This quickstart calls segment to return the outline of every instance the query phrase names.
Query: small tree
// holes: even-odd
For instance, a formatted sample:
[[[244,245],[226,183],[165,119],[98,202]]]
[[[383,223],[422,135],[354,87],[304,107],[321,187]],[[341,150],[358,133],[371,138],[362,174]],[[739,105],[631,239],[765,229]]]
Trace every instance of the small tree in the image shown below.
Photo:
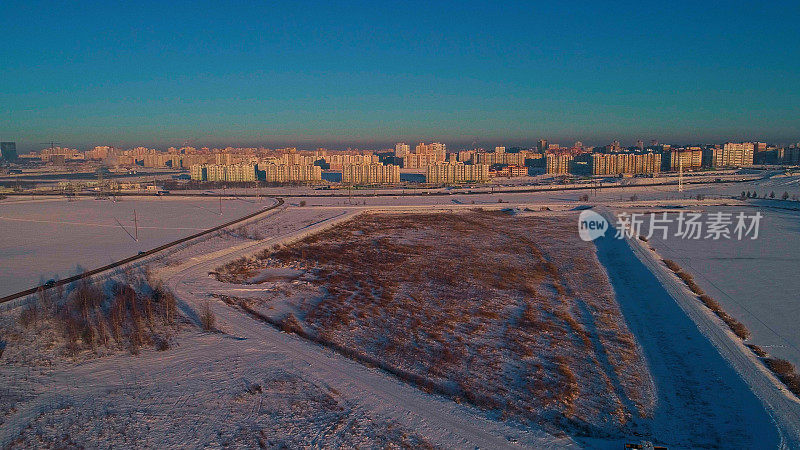
[[[749,193],[746,195],[745,191],[742,191],[741,194],[741,199],[743,199],[747,197],[745,196],[749,197]]]
[[[774,191],[771,191],[769,195],[770,198],[773,199],[775,198],[775,194]]]
[[[299,202],[299,206],[301,207],[305,207],[306,206],[306,202],[307,201],[303,200]]]
[[[789,196],[788,192],[785,191],[782,196],[782,200],[786,200],[790,197]]]

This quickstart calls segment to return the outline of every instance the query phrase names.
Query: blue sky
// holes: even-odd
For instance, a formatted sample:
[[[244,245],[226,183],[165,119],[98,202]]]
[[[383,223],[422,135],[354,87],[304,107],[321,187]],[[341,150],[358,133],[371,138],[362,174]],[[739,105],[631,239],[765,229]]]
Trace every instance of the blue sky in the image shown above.
[[[800,141],[800,2],[644,2],[615,2],[610,6],[587,2],[396,2],[92,2],[4,1],[0,1],[0,140],[16,140],[23,150],[40,147],[37,143],[53,140],[78,147],[99,144],[168,146],[188,141],[200,145],[239,144],[295,144],[300,147],[387,144],[395,141],[440,140],[450,143],[523,144],[547,137],[550,141],[604,143],[616,138],[629,143],[638,138],[687,143],[750,139],[778,142]]]

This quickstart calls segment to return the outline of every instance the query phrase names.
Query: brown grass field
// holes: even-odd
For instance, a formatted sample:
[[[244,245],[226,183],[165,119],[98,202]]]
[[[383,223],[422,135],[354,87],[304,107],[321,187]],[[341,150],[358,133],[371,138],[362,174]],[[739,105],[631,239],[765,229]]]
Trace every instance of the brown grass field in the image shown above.
[[[287,328],[331,345],[376,362],[424,388],[498,413],[502,418],[529,421],[588,434],[613,434],[625,429],[633,418],[652,415],[653,389],[647,366],[618,308],[606,273],[596,258],[594,245],[578,239],[573,214],[519,217],[500,212],[472,211],[463,213],[366,214],[295,243],[263,252],[255,258],[240,259],[218,269],[217,277],[224,282],[245,282],[264,269],[303,267],[315,294],[294,297],[292,326]],[[286,312],[266,307],[263,314],[284,315],[270,320],[286,321]]]

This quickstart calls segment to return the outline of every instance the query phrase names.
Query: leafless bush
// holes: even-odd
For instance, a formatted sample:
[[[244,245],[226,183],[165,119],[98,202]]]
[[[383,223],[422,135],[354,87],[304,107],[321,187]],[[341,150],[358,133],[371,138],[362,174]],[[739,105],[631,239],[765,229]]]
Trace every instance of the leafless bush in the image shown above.
[[[280,326],[281,330],[287,333],[298,334],[303,331],[302,326],[298,319],[294,315],[290,313],[286,318],[282,320]]]
[[[76,282],[68,296],[64,297],[57,293],[56,298],[40,292],[38,302],[31,302],[20,314],[18,322],[26,328],[44,321],[59,330],[64,338],[64,349],[67,354],[76,354],[84,350],[93,350],[99,347],[112,347],[112,342],[122,347],[130,348],[133,353],[137,353],[140,346],[152,344],[155,340],[168,341],[167,335],[161,336],[160,325],[171,326],[175,323],[176,307],[174,296],[158,284],[154,288],[146,281],[127,276],[125,282],[115,280],[104,289],[88,277]],[[157,317],[163,317],[159,325]]]
[[[748,348],[749,348],[758,356],[762,358],[765,358],[769,356],[769,354],[759,346],[754,344],[746,344]]]
[[[726,314],[722,313],[725,316],[720,316],[721,318],[736,335],[740,338],[744,340],[748,339],[750,336],[750,332],[748,328],[743,324],[737,320]]]
[[[38,324],[40,313],[38,305],[36,302],[31,302],[24,307],[18,318],[18,323],[25,328],[29,328],[34,325]]]
[[[699,298],[703,304],[716,314],[737,336],[744,340],[750,338],[750,332],[745,325],[740,322],[726,313],[718,302],[706,294],[700,294]]]
[[[779,376],[786,376],[794,373],[794,366],[788,361],[784,359],[774,358],[770,358],[765,360],[765,365],[774,373]]]
[[[699,296],[700,299],[703,304],[716,313],[723,310],[722,309],[721,305],[714,299],[707,295],[704,294]]]
[[[209,302],[205,302],[202,307],[200,314],[200,319],[203,330],[208,331],[215,331],[215,323],[216,319]]]
[[[676,274],[686,285],[692,292],[699,296],[705,294],[701,287],[696,283],[691,275],[687,273],[679,270]]]
[[[663,261],[668,268],[674,272],[678,272],[681,271],[681,267],[676,263],[673,261],[668,259],[664,259]]]
[[[787,360],[775,358],[768,358],[764,360],[765,364],[786,386],[792,393],[799,397],[800,397],[800,375],[796,373],[793,365]]]

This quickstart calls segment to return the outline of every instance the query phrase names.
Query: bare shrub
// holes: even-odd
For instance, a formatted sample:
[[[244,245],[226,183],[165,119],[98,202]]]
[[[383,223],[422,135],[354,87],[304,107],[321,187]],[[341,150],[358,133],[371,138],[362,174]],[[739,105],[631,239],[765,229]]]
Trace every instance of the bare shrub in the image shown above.
[[[749,348],[758,356],[762,358],[765,358],[769,356],[769,354],[759,346],[754,344],[746,344],[748,348]]]
[[[774,373],[779,376],[784,376],[792,374],[794,371],[794,366],[788,361],[784,359],[774,358],[770,358],[765,360],[765,365]]]
[[[157,336],[154,341],[155,341],[155,349],[159,351],[165,351],[169,349],[170,347],[168,337],[164,336]]]
[[[691,275],[687,273],[682,271],[680,269],[674,273],[678,276],[691,291],[697,295],[701,296],[705,294],[701,287],[696,283]]]
[[[681,267],[676,263],[673,261],[668,259],[664,259],[663,261],[668,268],[674,272],[678,272],[681,271]]]
[[[714,299],[707,295],[704,294],[699,296],[699,298],[703,304],[716,313],[717,312],[722,311],[721,305]]]
[[[787,360],[775,358],[768,358],[764,360],[765,364],[784,384],[790,391],[798,397],[800,397],[800,375],[796,373],[793,365]]]
[[[214,331],[216,319],[215,315],[212,310],[209,302],[205,302],[201,309],[200,315],[200,319],[203,330],[208,331]]]
[[[294,315],[290,313],[286,318],[281,321],[280,326],[281,330],[287,333],[298,334],[302,333],[303,329],[299,321]]]
[[[39,308],[36,302],[31,302],[23,308],[18,318],[18,323],[26,329],[38,324],[39,320],[40,313]]]
[[[100,347],[111,347],[115,344],[121,348],[127,348],[135,355],[140,347],[151,345],[162,338],[156,319],[162,316],[173,317],[172,321],[164,321],[164,325],[173,325],[175,310],[174,299],[158,283],[154,289],[147,281],[135,279],[129,274],[125,274],[125,282],[114,280],[104,290],[89,278],[77,281],[68,296],[59,301],[40,296],[40,300],[44,299],[52,304],[51,311],[33,303],[23,311],[20,317],[20,324],[33,323],[37,320],[48,320],[64,336],[64,350],[67,355],[75,355],[84,350],[96,350]]]
[[[750,332],[748,328],[743,324],[737,320],[728,315],[724,313],[725,317],[721,317],[731,330],[740,338],[744,340],[748,339],[750,336]]]

